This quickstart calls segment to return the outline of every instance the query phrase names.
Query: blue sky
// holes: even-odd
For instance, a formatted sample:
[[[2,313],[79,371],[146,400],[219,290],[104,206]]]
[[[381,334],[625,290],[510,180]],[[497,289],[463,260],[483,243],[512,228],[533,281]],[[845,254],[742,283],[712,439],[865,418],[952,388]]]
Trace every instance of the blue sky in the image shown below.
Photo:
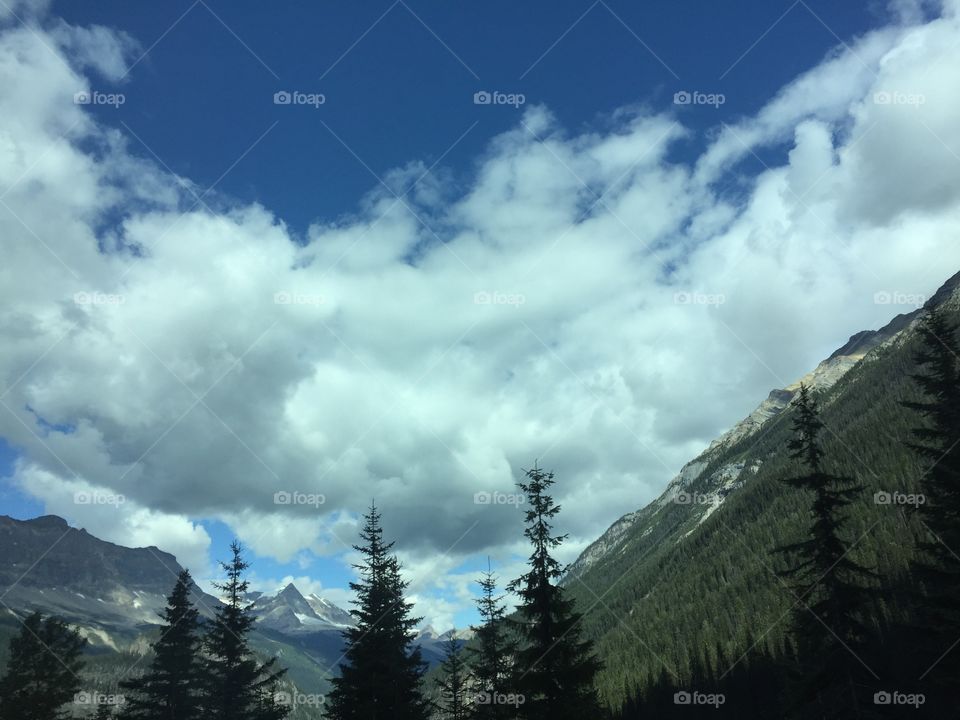
[[[544,103],[571,132],[596,125],[620,108],[635,105],[667,110],[678,90],[723,93],[727,102],[716,112],[692,107],[680,116],[691,128],[705,130],[760,109],[780,87],[819,61],[830,49],[890,17],[881,3],[839,3],[822,0],[724,3],[685,2],[427,3],[280,3],[265,13],[260,3],[179,0],[165,3],[133,4],[121,0],[92,3],[61,3],[54,7],[71,23],[104,25],[128,32],[147,52],[120,86],[128,101],[118,110],[102,108],[101,119],[134,135],[146,145],[132,149],[148,157],[153,152],[167,167],[207,189],[272,126],[272,130],[216,185],[219,191],[244,200],[263,202],[300,233],[315,220],[330,221],[355,211],[359,199],[390,170],[416,160],[441,162],[462,182],[493,137],[517,124],[518,111],[511,107],[477,107],[471,99],[480,90],[522,93],[528,103]],[[325,94],[326,103],[318,109],[273,106],[272,94],[283,89]],[[703,148],[704,138],[696,137],[675,152],[689,157]]]
[[[0,270],[0,501],[15,518],[54,512],[114,543],[161,546],[205,576],[236,535],[250,548],[257,585],[269,590],[288,577],[345,605],[357,518],[374,496],[411,576],[418,612],[437,625],[473,620],[470,583],[490,555],[505,579],[518,575],[525,552],[517,508],[477,505],[476,492],[508,492],[534,458],[557,472],[568,563],[618,517],[655,499],[680,468],[775,388],[794,382],[858,330],[879,326],[935,289],[959,266],[960,122],[955,90],[957,2],[780,2],[280,3],[267,9],[251,2],[80,3],[10,0],[0,10],[0,124],[7,161],[0,165],[0,230],[7,262]],[[276,506],[279,491],[324,493],[322,507]],[[124,495],[121,507],[76,505],[75,491]],[[123,104],[76,104],[76,92],[123,94]],[[275,104],[279,92],[323,95],[323,104]],[[524,97],[518,106],[473,102],[484,91]],[[677,93],[698,93],[695,103],[676,103]]]

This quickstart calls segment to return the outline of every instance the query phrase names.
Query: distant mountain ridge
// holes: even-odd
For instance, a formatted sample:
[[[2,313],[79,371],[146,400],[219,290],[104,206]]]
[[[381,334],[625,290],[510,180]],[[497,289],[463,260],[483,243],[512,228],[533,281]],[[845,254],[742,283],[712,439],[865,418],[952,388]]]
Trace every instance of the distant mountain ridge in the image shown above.
[[[28,520],[20,520],[0,515],[0,590],[5,606],[23,610],[38,610],[106,629],[133,630],[139,626],[159,623],[157,613],[162,609],[181,569],[174,556],[155,547],[128,548],[98,539],[84,530],[71,527],[63,518],[50,515]],[[195,583],[191,591],[193,601],[203,616],[210,617],[219,600],[203,591]],[[106,637],[105,633],[98,633],[91,641]]]
[[[61,586],[78,590],[101,590],[105,582],[123,582],[128,588],[147,591],[162,591],[171,575],[175,578],[180,569],[175,557],[153,546],[146,548],[126,548],[95,538],[85,530],[70,527],[65,519],[52,515],[26,520],[17,520],[8,516],[0,516],[0,547],[3,551],[0,561],[0,583],[7,585],[17,582],[33,586]]]
[[[174,556],[155,547],[128,548],[98,539],[82,529],[72,528],[62,517],[48,515],[26,521],[0,515],[0,590],[8,606],[23,609],[37,609],[67,618],[126,630],[159,622],[157,614],[163,607],[176,579],[182,568]],[[253,612],[262,627],[286,633],[314,632],[320,630],[340,631],[353,624],[352,615],[316,594],[305,599],[292,583],[273,596],[259,592],[249,594]],[[202,590],[195,583],[192,593],[193,602],[204,617],[211,617],[220,600]]]
[[[419,631],[416,636],[416,640],[429,642],[442,643],[451,639],[464,640],[470,640],[474,635],[472,628],[458,629],[453,628],[443,632],[437,631],[432,625],[428,625]]]
[[[664,683],[680,690],[695,665],[719,677],[742,661],[749,648],[775,659],[789,653],[788,614],[797,601],[776,575],[779,560],[771,551],[804,535],[810,506],[782,481],[797,470],[786,449],[792,436],[793,397],[800,382],[773,391],[749,416],[726,432],[685,465],[657,499],[619,518],[570,565],[562,581],[583,612],[583,627],[605,665],[597,681],[603,704],[612,710]],[[905,579],[914,556],[915,539],[925,533],[914,513],[876,499],[894,492],[917,493],[924,468],[907,446],[921,419],[901,403],[919,399],[921,393],[911,375],[917,371],[915,358],[921,344],[916,330],[922,309],[895,317],[879,330],[857,333],[801,380],[814,389],[824,425],[823,449],[833,471],[857,479],[864,489],[850,508],[849,535],[859,541],[854,554],[884,577]],[[955,323],[960,323],[960,276],[957,272],[922,307],[941,309]]]
[[[174,556],[155,547],[128,548],[96,538],[85,530],[72,527],[61,517],[51,515],[25,520],[0,515],[0,657],[6,650],[6,639],[20,627],[16,617],[34,611],[59,616],[76,627],[89,642],[91,686],[106,692],[117,688],[103,683],[118,671],[112,657],[146,654],[160,621],[158,616],[182,568]],[[246,594],[256,621],[250,641],[258,654],[277,657],[290,670],[289,679],[302,692],[325,693],[344,651],[343,631],[356,623],[350,613],[315,593],[305,597],[292,582],[274,594],[256,591]],[[435,665],[442,657],[444,636],[427,628],[416,637],[426,661]],[[191,599],[203,618],[209,620],[222,601],[193,584]],[[313,716],[299,710],[294,720]]]
[[[677,476],[671,480],[664,492],[648,506],[626,514],[616,521],[569,566],[566,576],[567,581],[582,574],[607,553],[615,551],[620,542],[637,521],[676,499],[677,495],[700,479],[701,473],[729,448],[759,432],[770,420],[780,415],[790,404],[801,383],[815,390],[826,390],[833,386],[872,351],[893,341],[916,322],[926,309],[948,301],[960,287],[960,271],[948,280],[920,307],[908,313],[899,314],[878,330],[860,331],[799,380],[784,388],[775,389],[745,418],[711,442],[707,449],[684,465]],[[698,498],[694,504],[703,506],[704,511],[701,522],[719,507],[730,493],[742,486],[744,465],[734,463],[718,468],[706,485],[713,488],[711,496]],[[759,465],[758,461],[747,469],[756,474]]]
[[[356,625],[352,615],[322,597],[312,594],[308,597],[304,597],[292,582],[274,596],[259,593],[252,605],[252,611],[261,626],[289,634],[315,632],[320,629],[333,629],[339,630]]]

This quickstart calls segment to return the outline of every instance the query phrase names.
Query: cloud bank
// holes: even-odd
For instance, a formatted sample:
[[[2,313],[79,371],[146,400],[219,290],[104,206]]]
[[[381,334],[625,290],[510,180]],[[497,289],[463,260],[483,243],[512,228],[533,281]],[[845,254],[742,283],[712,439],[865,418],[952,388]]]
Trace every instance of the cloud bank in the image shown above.
[[[792,382],[858,329],[878,326],[901,309],[874,303],[876,292],[929,293],[960,267],[960,100],[955,91],[960,20],[953,2],[931,21],[905,11],[898,22],[842,46],[784,89],[756,114],[718,126],[695,163],[677,163],[673,151],[695,140],[678,109],[617,112],[603,130],[571,134],[543,107],[529,108],[515,128],[493,139],[466,179],[414,162],[391,173],[340,222],[313,225],[301,243],[268,207],[211,199],[138,152],[126,134],[98,123],[73,94],[91,89],[91,77],[120,81],[137,43],[118,32],[50,22],[27,29],[7,12],[0,20],[0,232],[4,256],[0,265],[0,434],[20,451],[14,482],[54,511],[117,543],[163,546],[193,568],[206,568],[210,539],[198,519],[222,519],[257,553],[287,562],[305,550],[336,555],[355,539],[356,517],[374,497],[412,575],[422,607],[442,624],[467,597],[467,578],[449,574],[470,556],[515,557],[522,514],[508,501],[477,502],[477,493],[514,493],[514,482],[534,460],[557,472],[567,562],[620,515],[654,498],[679,467],[776,387]],[[22,3],[22,12],[43,13],[43,4]],[[761,158],[767,158],[760,173],[742,169]]]

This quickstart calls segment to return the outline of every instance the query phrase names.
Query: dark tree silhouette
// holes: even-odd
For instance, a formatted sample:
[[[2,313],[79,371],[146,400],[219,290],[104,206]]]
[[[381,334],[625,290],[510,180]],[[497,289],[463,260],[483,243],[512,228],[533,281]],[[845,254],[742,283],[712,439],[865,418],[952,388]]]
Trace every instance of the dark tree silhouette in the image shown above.
[[[81,687],[79,674],[84,664],[80,656],[87,642],[58,618],[45,618],[38,612],[24,619],[20,632],[10,642],[10,653],[5,674],[0,680],[0,716],[5,720],[57,720],[70,716],[62,707],[73,700]]]
[[[361,532],[362,545],[354,546],[363,556],[362,563],[355,566],[360,574],[360,580],[349,585],[357,596],[351,613],[358,623],[344,632],[347,646],[344,655],[346,662],[340,665],[340,675],[332,680],[333,688],[328,699],[328,716],[336,720],[426,720],[429,716],[429,703],[422,692],[422,680],[427,665],[422,659],[419,645],[413,646],[413,631],[421,618],[411,617],[412,604],[405,601],[404,592],[408,584],[401,579],[399,561],[390,553],[394,543],[384,543],[380,515],[372,504]]]
[[[120,683],[126,699],[121,717],[132,720],[193,720],[201,717],[200,706],[201,682],[199,653],[201,642],[198,611],[190,603],[190,591],[193,584],[189,571],[183,570],[179,575],[164,610],[159,614],[162,620],[159,637],[152,645],[154,656],[148,671],[142,677]]]
[[[232,558],[230,563],[220,563],[227,576],[227,581],[215,586],[224,593],[225,603],[216,609],[215,617],[204,640],[206,656],[203,665],[204,674],[202,708],[204,720],[277,720],[286,716],[290,709],[278,702],[275,694],[286,671],[277,667],[275,657],[262,663],[254,655],[248,643],[248,635],[256,622],[244,600],[249,585],[243,576],[249,564],[243,559],[241,545],[235,541],[231,544]]]
[[[473,643],[466,648],[472,675],[475,679],[475,694],[485,693],[490,699],[507,695],[514,690],[511,676],[516,646],[506,622],[503,596],[496,595],[496,577],[491,570],[488,558],[488,569],[479,580],[481,595],[477,601],[477,608],[483,624],[473,628],[475,633]],[[502,703],[485,702],[474,706],[473,717],[483,720],[505,719],[511,716],[513,708]]]
[[[837,718],[862,718],[874,716],[873,685],[876,678],[866,661],[870,633],[866,624],[867,610],[873,592],[869,589],[875,575],[851,557],[852,543],[845,538],[846,508],[863,490],[854,479],[831,474],[825,470],[820,438],[823,428],[816,402],[805,385],[801,385],[795,404],[792,439],[789,443],[790,456],[802,465],[801,473],[784,481],[811,494],[810,521],[807,539],[777,548],[776,552],[786,557],[791,566],[780,574],[789,581],[797,601],[793,614],[793,632],[798,652],[793,704],[798,717]]]
[[[558,583],[564,571],[551,553],[567,537],[552,535],[552,522],[560,509],[547,493],[554,480],[553,473],[544,472],[535,465],[518,484],[527,499],[524,534],[532,546],[528,571],[507,586],[520,596],[517,624],[522,642],[516,656],[516,693],[524,697],[517,714],[531,720],[556,720],[593,718],[601,716],[593,681],[602,664],[594,655],[591,641],[582,639],[579,614]]]
[[[440,693],[439,709],[444,720],[466,720],[471,717],[470,710],[470,680],[468,670],[464,661],[461,643],[452,635],[444,645],[444,659],[441,664],[441,674],[437,681],[437,685]]]
[[[914,574],[920,581],[924,596],[919,598],[916,623],[921,647],[921,661],[930,668],[928,681],[945,688],[952,688],[954,697],[960,671],[960,648],[951,646],[960,635],[960,520],[960,343],[957,326],[951,322],[942,308],[935,308],[925,315],[918,328],[922,346],[915,358],[919,371],[911,376],[923,393],[922,400],[903,403],[924,417],[924,425],[913,430],[914,441],[910,445],[925,466],[920,482],[924,498],[919,513],[928,535],[919,545]]]

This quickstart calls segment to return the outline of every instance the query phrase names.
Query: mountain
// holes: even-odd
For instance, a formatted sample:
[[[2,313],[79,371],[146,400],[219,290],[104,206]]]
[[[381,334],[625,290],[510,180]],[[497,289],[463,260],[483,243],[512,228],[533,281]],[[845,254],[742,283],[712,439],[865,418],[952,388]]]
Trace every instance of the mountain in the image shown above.
[[[182,568],[174,556],[155,547],[129,548],[104,541],[54,515],[23,520],[0,515],[0,666],[6,661],[8,640],[20,629],[16,617],[35,610],[59,616],[75,626],[89,642],[87,666],[84,671],[86,687],[109,694],[117,692],[117,683],[131,667],[139,666],[157,632],[159,614]],[[257,622],[251,636],[251,646],[264,657],[275,656],[288,670],[290,691],[324,694],[329,688],[329,679],[342,657],[344,647],[343,630],[355,624],[350,613],[315,593],[304,597],[292,582],[273,595],[257,591],[246,594]],[[417,637],[425,660],[432,665],[442,660],[445,635],[426,630]],[[203,618],[209,620],[221,601],[193,585],[191,598]],[[306,705],[291,716],[292,720],[309,720],[319,715]]]
[[[610,552],[614,552],[633,526],[668,503],[674,502],[700,478],[706,468],[718,465],[703,485],[707,493],[690,498],[695,510],[700,510],[699,523],[703,521],[723,503],[730,493],[743,486],[747,476],[740,478],[745,468],[754,475],[763,461],[759,458],[747,467],[746,461],[739,458],[732,462],[723,462],[731,448],[755,435],[772,419],[777,417],[790,403],[802,383],[815,390],[825,391],[832,387],[872,351],[889,343],[912,325],[924,310],[920,307],[912,312],[898,315],[879,330],[858,332],[814,369],[786,388],[775,389],[745,418],[710,443],[707,449],[684,465],[659,498],[645,508],[622,516],[596,541],[589,546],[567,570],[568,578],[581,575],[591,566]],[[960,285],[960,272],[945,284],[944,288],[953,289]],[[927,305],[945,298],[942,287],[940,292]]]
[[[100,540],[83,530],[70,527],[64,519],[56,516],[46,516],[23,521],[0,515],[0,589],[6,607],[52,613],[87,626],[89,642],[116,648],[111,633],[132,631],[143,625],[157,624],[157,614],[163,607],[181,569],[175,557],[155,547],[131,549]],[[220,601],[193,585],[192,600],[204,616],[210,617]]]
[[[308,603],[316,615],[329,624],[336,627],[346,627],[355,625],[355,621],[352,615],[347,611],[337,606],[328,600],[314,594],[310,594],[306,599]]]
[[[0,585],[6,605],[20,609],[36,609],[86,624],[127,630],[158,623],[157,613],[161,610],[181,568],[175,557],[155,547],[128,548],[100,540],[83,530],[70,527],[63,518],[48,516],[23,521],[0,515]],[[354,623],[349,613],[317,595],[305,599],[292,583],[274,596],[252,591],[247,596],[261,627],[290,634],[328,630],[338,632]],[[220,600],[193,585],[192,600],[204,617],[211,617]]]
[[[468,628],[464,629],[452,629],[442,632],[437,631],[432,625],[428,625],[417,632],[416,641],[423,643],[434,643],[441,644],[446,642],[452,638],[459,640],[468,640],[472,638],[474,634],[472,630]]]
[[[301,594],[294,584],[290,583],[274,596],[259,594],[253,603],[252,610],[260,626],[288,634],[299,634],[327,630],[339,633],[345,628],[353,626],[355,622],[349,613],[325,599],[313,594],[308,599]]]
[[[779,567],[769,551],[800,536],[805,518],[803,500],[780,481],[792,468],[786,449],[791,430],[792,400],[801,381],[816,390],[826,428],[824,449],[839,473],[856,477],[865,487],[863,499],[852,512],[850,533],[858,540],[856,557],[892,579],[905,574],[919,528],[916,519],[905,509],[875,502],[874,492],[915,492],[921,470],[905,443],[918,420],[899,403],[917,396],[911,379],[917,343],[915,327],[922,310],[896,316],[881,329],[857,333],[797,383],[773,390],[752,412],[685,465],[656,500],[618,519],[568,567],[563,582],[584,613],[584,627],[607,666],[600,677],[601,698],[613,709],[667,677],[680,686],[694,664],[722,675],[754,644],[772,658],[783,653],[786,640],[784,623],[794,599],[773,572]],[[960,272],[945,283],[924,307],[942,306],[956,318],[960,315]]]
[[[128,548],[103,541],[53,515],[23,521],[0,515],[0,663],[5,663],[8,641],[21,627],[15,616],[36,610],[59,616],[74,625],[89,642],[87,665],[83,672],[84,688],[110,694],[117,692],[117,682],[140,664],[157,632],[158,616],[182,568],[174,556],[157,548]],[[274,598],[257,592],[249,595],[260,621],[251,634],[251,646],[264,657],[277,656],[289,672],[286,691],[323,694],[328,690],[330,668],[334,668],[343,651],[342,625],[326,618],[342,619],[346,612],[315,595],[312,602],[325,612],[322,617],[291,584]],[[191,598],[203,618],[210,619],[221,601],[194,585]],[[292,720],[311,720],[320,714],[307,706],[297,709]]]
[[[352,615],[328,600],[315,594],[304,596],[291,582],[275,595],[258,594],[254,600],[252,610],[261,631],[269,631],[281,634],[289,641],[296,641],[301,648],[320,652],[333,647],[337,649],[337,661],[342,650],[341,632],[346,628],[356,626]],[[473,635],[469,630],[451,630],[441,633],[429,625],[417,631],[414,642],[420,645],[424,659],[431,665],[440,662],[444,655],[444,643],[452,637],[465,640]]]
[[[774,390],[747,416],[686,464],[655,501],[620,518],[571,565],[562,581],[584,615],[582,625],[605,664],[598,683],[604,705],[616,710],[632,697],[667,681],[679,690],[697,667],[719,675],[734,667],[751,647],[774,659],[784,653],[788,642],[785,623],[796,600],[775,575],[778,565],[770,550],[799,537],[808,516],[804,499],[780,482],[794,467],[786,452],[797,383]],[[13,614],[37,609],[65,617],[92,641],[86,678],[92,690],[116,691],[116,681],[141,660],[156,632],[156,612],[162,607],[180,568],[175,558],[157,548],[126,548],[100,540],[52,515],[23,521],[0,515],[0,663],[4,662],[8,638],[20,627]],[[917,421],[900,403],[918,397],[911,375],[917,346],[918,311],[897,316],[879,330],[858,332],[801,380],[816,390],[825,426],[824,449],[835,472],[856,477],[865,487],[862,501],[851,506],[850,527],[856,559],[888,578],[903,578],[922,528],[909,509],[876,500],[875,492],[916,494],[921,467],[904,445]],[[342,629],[352,623],[350,614],[317,595],[304,596],[292,583],[275,594],[251,593],[248,597],[259,620],[251,639],[258,652],[290,668],[290,682],[302,692],[324,692],[343,650]],[[956,274],[924,306],[941,307],[960,321],[960,273]],[[428,661],[435,664],[449,635],[427,626],[416,637]],[[193,599],[206,618],[220,601],[195,586]]]

